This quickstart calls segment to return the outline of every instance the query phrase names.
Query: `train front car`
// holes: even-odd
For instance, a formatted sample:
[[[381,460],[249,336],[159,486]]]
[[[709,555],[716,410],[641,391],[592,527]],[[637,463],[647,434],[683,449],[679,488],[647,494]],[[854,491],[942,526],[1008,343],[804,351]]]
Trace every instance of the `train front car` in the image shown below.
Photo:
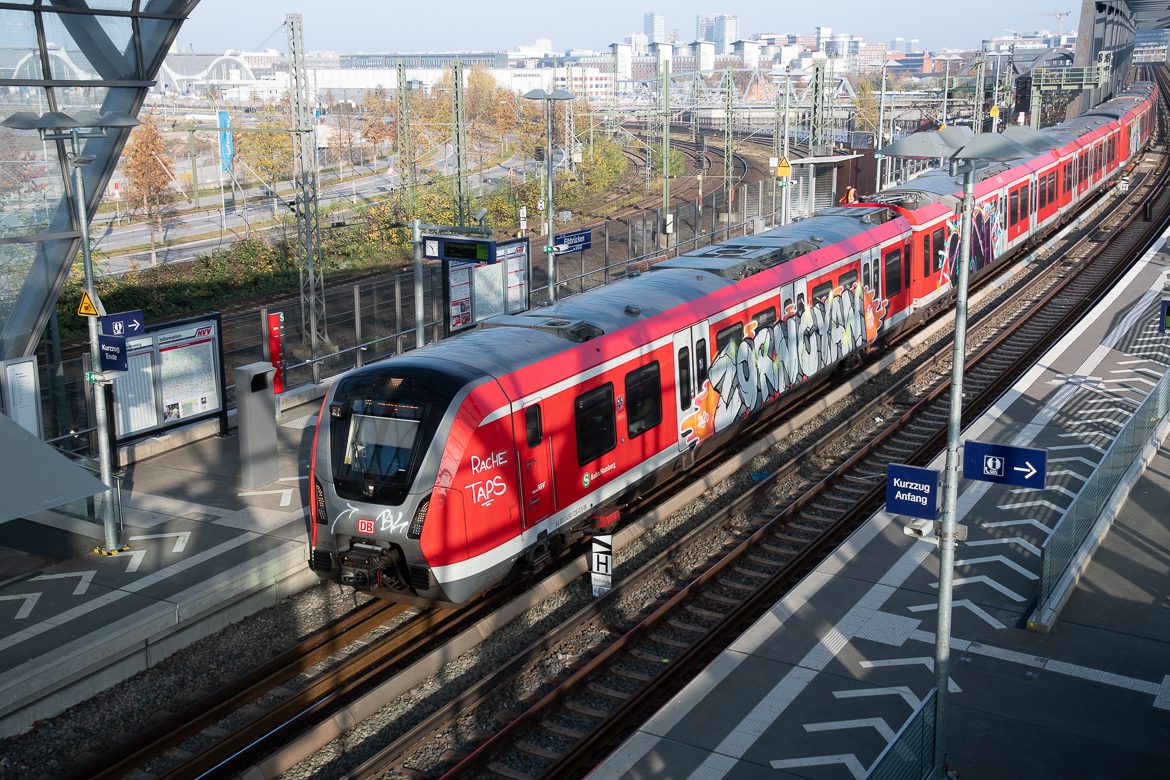
[[[434,577],[431,558],[449,558],[454,554],[444,522],[432,522],[424,539],[427,516],[450,515],[445,485],[451,479],[449,450],[468,436],[460,422],[460,411],[475,386],[496,383],[479,370],[459,362],[445,361],[419,355],[399,357],[348,373],[334,383],[323,402],[316,431],[311,469],[312,525],[311,567],[324,579],[393,600],[428,604],[453,602],[451,596]]]

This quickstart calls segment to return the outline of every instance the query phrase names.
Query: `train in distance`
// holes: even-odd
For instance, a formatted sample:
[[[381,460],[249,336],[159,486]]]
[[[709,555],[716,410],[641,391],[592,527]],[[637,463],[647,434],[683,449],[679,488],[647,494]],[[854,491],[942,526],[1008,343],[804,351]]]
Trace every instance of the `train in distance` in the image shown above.
[[[732,441],[748,421],[768,413],[779,398],[807,390],[891,342],[953,302],[959,246],[961,182],[945,170],[933,170],[897,186],[818,212],[814,217],[748,237],[730,239],[657,264],[649,271],[522,314],[496,317],[449,339],[349,372],[332,383],[318,414],[310,468],[311,532],[309,564],[320,577],[383,598],[419,604],[462,605],[513,574],[533,570],[565,545],[616,525],[624,507],[649,488]],[[1100,105],[1045,131],[1053,149],[983,168],[975,187],[971,273],[984,274],[1016,257],[1029,242],[1053,231],[1094,195],[1122,176],[1151,137],[1158,97],[1156,85],[1139,81]]]

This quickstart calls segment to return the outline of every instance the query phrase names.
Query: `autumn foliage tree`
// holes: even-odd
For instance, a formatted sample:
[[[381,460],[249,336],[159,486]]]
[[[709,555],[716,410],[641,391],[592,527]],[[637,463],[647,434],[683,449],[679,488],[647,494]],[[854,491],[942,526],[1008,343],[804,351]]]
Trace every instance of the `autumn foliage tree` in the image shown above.
[[[157,264],[156,247],[156,231],[162,230],[162,216],[169,208],[173,198],[171,184],[174,179],[174,165],[168,153],[161,132],[152,116],[143,116],[139,126],[132,132],[124,153],[126,161],[125,172],[128,184],[128,199],[135,205],[140,203],[150,228],[151,264]]]

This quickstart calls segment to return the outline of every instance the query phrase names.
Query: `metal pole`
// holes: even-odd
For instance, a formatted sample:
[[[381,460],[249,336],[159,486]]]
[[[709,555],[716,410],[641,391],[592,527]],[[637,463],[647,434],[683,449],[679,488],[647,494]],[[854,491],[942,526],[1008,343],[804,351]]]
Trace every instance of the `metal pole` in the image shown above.
[[[879,103],[879,114],[875,149],[882,148],[884,144],[882,136],[884,125],[885,104],[886,96],[886,84],[887,64],[883,64],[881,72],[881,87]],[[880,191],[883,187],[882,174],[882,165],[883,161],[881,157],[876,157],[875,161],[876,165],[876,191]]]
[[[425,322],[423,292],[423,250],[421,234],[421,221],[414,218],[411,222],[412,236],[413,260],[415,324],[416,338],[416,348],[421,348],[425,343]]]
[[[353,284],[353,291],[354,317],[355,339],[355,366],[359,368],[363,366],[363,340],[361,322],[361,307],[360,284]]]
[[[548,290],[550,302],[556,302],[556,270],[554,241],[553,184],[554,169],[552,151],[553,98],[546,98],[546,149],[547,193],[546,197],[547,243],[545,249],[548,265]]]
[[[790,74],[786,73],[785,78],[784,113],[783,126],[782,159],[788,159],[789,155],[790,89]],[[781,225],[787,225],[790,217],[790,187],[793,179],[789,177],[784,186],[781,195]]]
[[[945,65],[945,71],[943,89],[943,95],[941,115],[941,125],[946,126],[947,122],[948,95],[949,89],[949,72],[951,60],[948,58]]]
[[[959,470],[959,456],[967,316],[967,299],[974,202],[975,162],[967,162],[964,171],[964,194],[962,203],[960,252],[958,266],[953,359],[946,457],[943,485],[943,499],[939,537],[940,558],[939,563],[938,621],[935,650],[936,692],[935,736],[935,767],[941,767],[946,753],[946,709],[949,687],[950,645],[956,518]]]
[[[104,551],[113,552],[119,549],[119,531],[114,513],[114,504],[110,441],[105,389],[102,383],[94,383],[93,394],[100,479],[106,488],[101,505],[101,512],[105,544]],[[77,132],[73,130],[71,140],[72,154],[68,157],[74,173],[74,193],[80,237],[86,291],[91,301],[98,301],[95,291],[83,181],[83,167],[91,161],[81,156],[80,143]],[[91,371],[101,372],[101,363],[98,336],[98,321],[96,317],[86,317],[90,347]]]

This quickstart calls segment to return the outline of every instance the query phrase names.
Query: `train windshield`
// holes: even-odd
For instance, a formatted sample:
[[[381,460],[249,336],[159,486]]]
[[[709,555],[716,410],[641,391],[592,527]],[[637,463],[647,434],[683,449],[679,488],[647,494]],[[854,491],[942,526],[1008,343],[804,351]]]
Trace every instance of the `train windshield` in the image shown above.
[[[332,474],[336,490],[342,498],[396,504],[403,502],[455,389],[442,382],[428,381],[434,377],[411,377],[391,376],[378,371],[355,374],[340,381],[329,408]]]

